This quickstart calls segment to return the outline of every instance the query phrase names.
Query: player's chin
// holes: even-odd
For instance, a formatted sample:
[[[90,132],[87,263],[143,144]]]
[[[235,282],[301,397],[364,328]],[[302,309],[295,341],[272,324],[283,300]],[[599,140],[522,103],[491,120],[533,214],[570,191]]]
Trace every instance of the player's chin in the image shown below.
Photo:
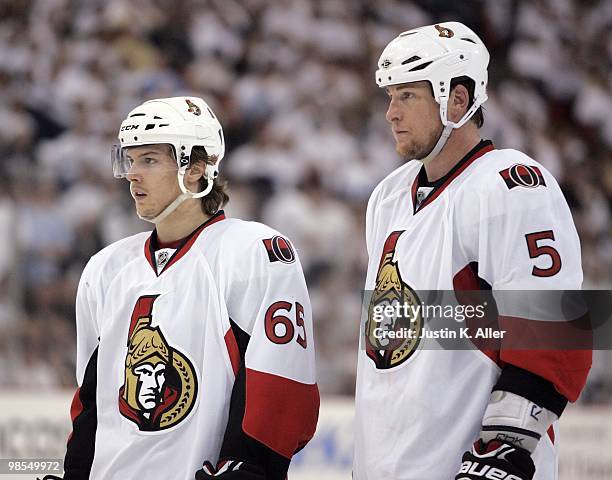
[[[157,213],[154,208],[140,204],[136,203],[136,211],[138,215],[142,218],[153,218],[156,214]]]
[[[396,144],[396,149],[397,153],[403,157],[403,158],[410,159],[414,158],[415,149],[413,144],[409,142],[405,142],[397,141]]]

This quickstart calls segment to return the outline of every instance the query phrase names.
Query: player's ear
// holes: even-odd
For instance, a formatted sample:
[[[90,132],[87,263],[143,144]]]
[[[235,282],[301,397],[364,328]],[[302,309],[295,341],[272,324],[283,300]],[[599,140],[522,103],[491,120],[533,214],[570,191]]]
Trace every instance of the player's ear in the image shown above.
[[[205,172],[205,164],[202,160],[198,160],[192,163],[186,170],[185,178],[188,183],[195,183],[199,181],[199,179],[203,177]]]
[[[449,119],[453,122],[458,122],[469,108],[469,93],[466,87],[462,84],[458,84],[452,89],[448,103]]]

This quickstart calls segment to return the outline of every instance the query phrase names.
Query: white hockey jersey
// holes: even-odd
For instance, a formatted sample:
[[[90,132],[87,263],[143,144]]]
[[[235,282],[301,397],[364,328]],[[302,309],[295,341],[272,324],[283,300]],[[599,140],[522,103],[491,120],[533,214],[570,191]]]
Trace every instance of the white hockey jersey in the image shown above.
[[[567,204],[556,181],[542,166],[522,153],[512,150],[495,150],[490,142],[482,141],[434,187],[419,188],[420,162],[412,161],[395,170],[377,186],[369,201],[366,217],[366,238],[369,260],[365,290],[377,293],[394,282],[402,284],[396,288],[416,291],[478,289],[483,280],[494,290],[581,289],[582,277],[579,239]],[[443,350],[431,348],[432,338],[405,344],[394,351],[378,352],[365,349],[362,333],[359,354],[356,393],[356,432],[353,478],[357,480],[448,480],[454,478],[461,464],[461,456],[477,438],[491,391],[504,364],[511,364],[548,379],[567,399],[575,400],[586,379],[591,357],[570,352],[502,351],[493,356],[479,350]],[[557,454],[551,430],[539,443],[533,457],[537,467],[536,480],[557,479]]]
[[[117,480],[146,478],[192,480],[204,461],[217,462],[223,443],[235,442],[226,453],[240,459],[242,450],[252,438],[287,460],[313,436],[317,421],[319,398],[316,384],[311,309],[300,263],[289,241],[265,225],[226,218],[221,211],[173,249],[154,250],[155,234],[143,233],[116,242],[93,257],[84,270],[77,295],[77,378],[79,386],[72,405],[73,429],[66,457],[66,479]],[[229,432],[230,401],[237,420],[232,427],[245,433],[248,440]],[[242,368],[245,392],[238,396],[236,379]]]

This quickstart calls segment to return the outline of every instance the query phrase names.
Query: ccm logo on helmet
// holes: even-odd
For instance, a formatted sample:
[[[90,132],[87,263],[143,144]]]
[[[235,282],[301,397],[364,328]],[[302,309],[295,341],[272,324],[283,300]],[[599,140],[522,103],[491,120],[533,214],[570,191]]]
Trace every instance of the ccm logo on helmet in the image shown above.
[[[531,166],[520,164],[515,164],[509,168],[501,171],[499,173],[510,190],[516,187],[535,188],[539,186],[547,187],[544,178],[540,170],[537,166]]]
[[[135,130],[139,128],[139,125],[125,125],[120,128],[120,132],[121,131]]]
[[[486,465],[482,466],[478,463],[469,461],[462,462],[462,465],[459,474],[463,473],[472,475],[472,477],[458,477],[459,480],[463,478],[466,480],[470,480],[474,476],[492,480],[522,480],[521,478],[513,474],[509,474],[504,470]],[[479,471],[476,470],[480,467]]]

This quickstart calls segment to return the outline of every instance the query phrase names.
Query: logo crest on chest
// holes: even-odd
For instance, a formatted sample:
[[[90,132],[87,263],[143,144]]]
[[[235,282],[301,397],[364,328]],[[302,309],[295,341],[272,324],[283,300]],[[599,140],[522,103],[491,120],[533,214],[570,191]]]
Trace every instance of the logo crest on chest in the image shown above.
[[[415,353],[420,342],[420,338],[423,325],[423,319],[420,313],[415,313],[419,309],[412,309],[421,303],[416,292],[403,280],[399,269],[398,262],[394,260],[397,242],[403,231],[395,231],[390,234],[385,243],[382,253],[374,289],[369,300],[367,321],[365,327],[365,336],[366,354],[374,363],[378,369],[388,369],[399,366],[405,362]]]
[[[152,312],[154,303],[159,295],[140,296],[132,313],[127,342],[128,350],[125,361],[124,383],[119,392],[119,411],[123,416],[137,425],[140,431],[160,431],[168,429],[182,422],[194,407],[198,391],[198,385],[194,367],[188,358],[168,343],[160,327],[152,325],[153,316]]]

